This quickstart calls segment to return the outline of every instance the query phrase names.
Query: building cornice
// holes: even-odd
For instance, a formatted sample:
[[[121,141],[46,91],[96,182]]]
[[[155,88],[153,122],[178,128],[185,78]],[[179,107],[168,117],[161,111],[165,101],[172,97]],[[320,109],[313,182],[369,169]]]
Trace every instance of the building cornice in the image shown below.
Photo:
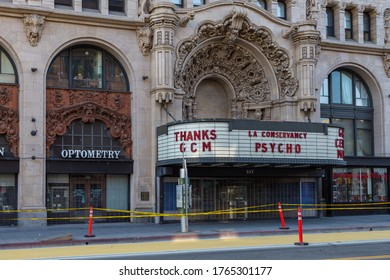
[[[387,53],[390,53],[390,48],[367,43],[368,44],[363,44],[344,42],[339,42],[326,40],[322,40],[320,44],[321,48],[321,51],[333,51],[338,52],[342,49],[343,53],[348,53],[368,55],[373,55],[382,56]]]
[[[78,12],[66,10],[42,8],[43,7],[23,6],[19,6],[17,7],[13,5],[0,4],[0,16],[6,17],[19,18],[21,19],[28,14],[37,14],[45,17],[45,22],[52,22],[73,24],[82,25],[103,27],[130,30],[134,30],[145,25],[145,22],[143,18],[132,18],[124,16],[112,15],[102,15],[98,13]]]

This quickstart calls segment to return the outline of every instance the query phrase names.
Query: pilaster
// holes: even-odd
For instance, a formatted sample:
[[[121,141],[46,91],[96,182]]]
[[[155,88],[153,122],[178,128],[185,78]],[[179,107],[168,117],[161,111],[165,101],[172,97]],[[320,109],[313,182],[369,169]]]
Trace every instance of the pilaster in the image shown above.
[[[316,28],[316,23],[313,21],[306,21],[298,26],[295,32],[292,33],[292,36],[296,51],[296,56],[297,78],[300,82],[300,84],[296,97],[298,101],[298,119],[304,121],[311,121],[311,114],[316,111],[317,98],[315,88],[315,69],[319,54],[320,32]]]

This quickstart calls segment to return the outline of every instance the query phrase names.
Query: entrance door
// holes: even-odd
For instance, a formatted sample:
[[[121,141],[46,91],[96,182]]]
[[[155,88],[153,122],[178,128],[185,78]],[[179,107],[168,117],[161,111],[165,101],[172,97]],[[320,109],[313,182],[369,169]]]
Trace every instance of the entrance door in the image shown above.
[[[220,185],[217,188],[217,209],[221,210],[222,213],[227,213],[221,215],[221,219],[246,219],[248,214],[247,213],[247,185],[224,185],[227,183],[231,183],[233,182],[222,181],[217,180]]]
[[[80,218],[80,221],[83,222],[88,221],[83,219],[89,217],[89,209],[91,205],[93,209],[94,217],[101,216],[102,209],[105,205],[105,176],[98,174],[94,174],[90,175],[70,175],[70,208],[74,210],[74,217]]]

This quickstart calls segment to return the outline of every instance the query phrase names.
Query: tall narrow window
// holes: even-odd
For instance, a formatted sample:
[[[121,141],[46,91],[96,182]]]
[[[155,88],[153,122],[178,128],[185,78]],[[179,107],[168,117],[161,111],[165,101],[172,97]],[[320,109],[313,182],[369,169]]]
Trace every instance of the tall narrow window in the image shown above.
[[[321,108],[321,117],[325,119],[329,119],[331,123],[343,126],[345,130],[344,145],[344,151],[346,156],[371,156],[373,152],[372,127],[373,111],[371,99],[369,91],[363,80],[354,72],[346,69],[334,70],[324,81],[320,94]]]
[[[124,11],[124,0],[109,0],[109,12],[118,12],[123,13]]]
[[[284,19],[285,19],[287,18],[286,13],[287,15],[286,8],[286,3],[284,1],[280,0],[278,0],[277,5],[277,17]]]
[[[364,41],[371,41],[371,27],[370,20],[371,22],[370,16],[368,12],[364,12],[363,15],[363,33]]]
[[[328,7],[326,9],[326,35],[332,37],[336,36],[335,35],[334,22],[334,13],[332,8]]]
[[[352,17],[352,12],[349,10],[345,10],[345,18],[344,22],[345,30],[345,39],[353,39],[352,26],[353,26]]]
[[[255,0],[255,4],[260,7],[266,10],[267,8],[267,4],[265,0]]]
[[[88,9],[99,10],[99,0],[82,0],[82,8],[84,9]]]

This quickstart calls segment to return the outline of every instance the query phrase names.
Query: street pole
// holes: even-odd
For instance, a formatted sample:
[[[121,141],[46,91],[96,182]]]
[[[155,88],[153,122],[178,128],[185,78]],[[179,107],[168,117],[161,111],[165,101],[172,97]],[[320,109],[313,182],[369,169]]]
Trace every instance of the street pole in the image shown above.
[[[182,183],[183,192],[182,199],[182,206],[181,227],[181,232],[184,233],[188,232],[188,206],[189,202],[188,193],[188,179],[186,161],[183,157],[183,167],[180,171],[180,176]]]

